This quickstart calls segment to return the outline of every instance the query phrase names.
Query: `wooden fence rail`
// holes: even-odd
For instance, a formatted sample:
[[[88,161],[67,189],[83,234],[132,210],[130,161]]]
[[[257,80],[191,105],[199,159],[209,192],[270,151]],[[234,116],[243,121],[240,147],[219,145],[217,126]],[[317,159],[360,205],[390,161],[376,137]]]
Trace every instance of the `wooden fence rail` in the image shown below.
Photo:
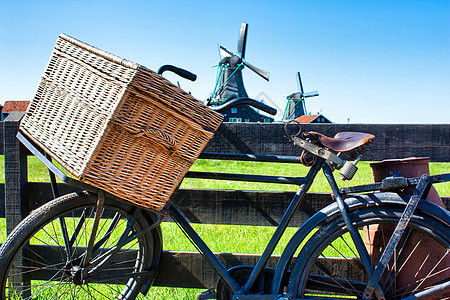
[[[191,223],[272,226],[277,225],[293,194],[291,192],[220,191],[208,190],[179,190],[173,200]],[[375,133],[377,141],[366,160],[374,160],[413,156],[430,156],[432,161],[448,162],[450,157],[450,125],[373,125],[309,124],[304,126],[305,131],[314,130],[331,136],[340,131],[359,131]],[[0,201],[0,218],[7,217],[7,231],[10,232],[15,225],[32,210],[52,199],[49,183],[27,183],[27,152],[15,138],[21,114],[12,112],[4,122],[0,122],[0,153],[5,155],[5,184],[0,184],[0,196],[6,201]],[[217,133],[207,146],[205,151],[216,152],[292,155],[298,155],[299,151],[284,137],[283,124],[238,124],[228,123],[221,125]],[[212,269],[197,252],[165,251],[155,284],[161,286],[205,288],[213,286],[217,278]],[[299,226],[314,213],[331,202],[331,195],[323,193],[312,193],[306,198],[299,213],[292,220],[291,226]],[[250,254],[223,254],[218,255],[228,268],[237,264],[255,264],[259,256]],[[60,183],[59,189],[61,194],[72,192],[74,188]],[[279,257],[273,256],[269,264],[273,267]],[[450,207],[449,197],[443,197],[448,210]]]

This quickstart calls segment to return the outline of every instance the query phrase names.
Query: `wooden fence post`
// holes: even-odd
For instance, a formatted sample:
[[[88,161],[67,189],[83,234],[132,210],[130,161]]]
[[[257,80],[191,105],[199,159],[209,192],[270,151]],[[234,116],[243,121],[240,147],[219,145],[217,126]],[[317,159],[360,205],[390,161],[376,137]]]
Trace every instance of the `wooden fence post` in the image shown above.
[[[29,207],[26,193],[27,177],[27,161],[26,150],[20,143],[16,137],[18,130],[19,122],[23,115],[23,113],[13,112],[4,120],[3,127],[4,153],[5,183],[5,212],[7,227],[7,233],[9,234],[14,228],[29,212]]]
[[[4,148],[5,170],[5,210],[7,233],[8,234],[19,224],[21,220],[27,216],[29,212],[29,207],[28,198],[26,193],[27,179],[27,157],[25,147],[20,143],[16,137],[18,131],[19,123],[24,114],[23,112],[12,112],[4,121],[3,128]],[[30,286],[30,280],[24,278],[20,273],[12,271],[12,274],[16,273],[19,274],[10,279],[10,284],[24,288],[24,293],[21,295],[25,297],[31,296],[31,291],[24,287]],[[17,267],[25,264],[21,253],[15,259]]]

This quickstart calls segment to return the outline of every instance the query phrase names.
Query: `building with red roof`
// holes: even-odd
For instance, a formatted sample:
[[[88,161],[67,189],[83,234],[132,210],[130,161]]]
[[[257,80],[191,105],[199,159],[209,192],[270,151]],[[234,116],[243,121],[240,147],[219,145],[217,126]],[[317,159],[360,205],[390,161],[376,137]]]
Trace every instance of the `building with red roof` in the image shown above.
[[[297,122],[305,124],[308,123],[332,123],[332,122],[321,114],[316,114],[314,115],[302,115],[296,119]]]
[[[31,101],[6,101],[4,105],[1,109],[1,121],[4,121],[8,115],[12,112],[25,112],[30,102]]]

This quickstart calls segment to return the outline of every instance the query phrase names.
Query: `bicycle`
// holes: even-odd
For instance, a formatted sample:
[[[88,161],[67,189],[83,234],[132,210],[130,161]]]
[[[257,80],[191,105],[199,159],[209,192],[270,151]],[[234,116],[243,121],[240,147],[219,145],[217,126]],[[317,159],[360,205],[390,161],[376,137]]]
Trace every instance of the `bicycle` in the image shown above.
[[[104,288],[118,299],[134,299],[139,293],[146,294],[156,276],[162,252],[161,231],[159,226],[168,215],[176,222],[221,278],[215,288],[198,295],[198,299],[304,299],[308,298],[331,299],[347,297],[361,299],[427,299],[436,294],[446,297],[450,294],[449,267],[445,263],[450,255],[450,212],[424,200],[432,183],[450,181],[450,174],[445,174],[413,178],[393,177],[378,183],[344,188],[339,188],[332,173],[337,169],[345,179],[350,180],[357,171],[356,165],[376,137],[363,133],[339,133],[333,139],[314,132],[291,134],[286,130],[287,137],[303,151],[301,157],[211,153],[203,153],[201,158],[223,158],[235,160],[302,163],[310,167],[307,176],[298,178],[220,173],[189,172],[186,177],[297,184],[299,188],[259,260],[255,266],[236,266],[228,270],[212,252],[173,203],[169,203],[163,211],[154,212],[135,206],[108,193],[69,177],[53,165],[51,158],[45,155],[25,137],[19,133],[17,138],[51,170],[51,182],[55,199],[35,210],[14,229],[0,249],[0,294],[3,299],[57,299],[65,295],[71,298],[105,298]],[[288,243],[274,269],[265,266],[317,175],[322,170],[331,188],[336,202],[322,209],[301,226]],[[58,197],[55,175],[64,182],[79,187],[84,191]],[[222,111],[243,103],[266,109],[263,104],[247,98],[237,98],[217,108]],[[352,272],[344,272],[327,263],[328,256],[336,256],[351,267]],[[375,226],[383,241],[389,229],[388,240],[377,246],[368,231]],[[423,240],[432,245],[423,257],[418,257],[418,248]],[[398,189],[415,187],[413,195],[401,194]],[[413,270],[411,260],[424,260]],[[346,248],[346,253],[336,246]]]

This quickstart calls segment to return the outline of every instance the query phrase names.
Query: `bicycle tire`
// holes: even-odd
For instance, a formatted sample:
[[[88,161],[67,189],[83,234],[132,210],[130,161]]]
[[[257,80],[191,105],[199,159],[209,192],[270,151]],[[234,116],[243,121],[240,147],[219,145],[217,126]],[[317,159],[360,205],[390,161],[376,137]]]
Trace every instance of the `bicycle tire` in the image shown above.
[[[47,203],[34,211],[13,230],[0,249],[0,294],[3,299],[15,298],[34,299],[56,299],[60,300],[77,298],[84,299],[134,299],[145,285],[154,278],[148,271],[156,271],[162,251],[159,229],[150,231],[125,246],[115,254],[111,254],[111,260],[106,263],[101,270],[89,276],[89,272],[83,274],[82,262],[93,221],[93,217],[97,202],[97,197],[86,192],[79,192],[62,196]],[[104,208],[95,241],[97,248],[92,254],[90,262],[104,254],[117,243],[122,233],[130,227],[127,220],[136,208],[124,202],[106,198],[104,202]],[[138,231],[154,223],[156,217],[147,211],[143,211],[134,218],[132,229]],[[61,223],[63,219],[65,221],[70,249],[64,247],[65,243]]]
[[[298,298],[305,298],[336,299],[336,297],[355,297],[360,300],[369,278],[365,270],[341,216],[338,215],[331,219],[326,220],[308,240],[301,249],[290,274],[287,291]],[[449,266],[450,250],[449,222],[419,210],[416,211],[408,225],[404,239],[400,242],[395,255],[388,265],[389,270],[385,272],[380,284],[383,289],[385,299],[401,299],[411,296],[435,285],[446,281],[450,276]],[[350,219],[360,233],[368,251],[374,268],[404,210],[404,206],[384,205],[360,209],[349,212]],[[344,271],[335,265],[328,264],[331,260],[344,262],[345,267]],[[376,228],[376,234],[372,237],[369,230]],[[440,295],[436,295],[437,299],[442,299]]]

